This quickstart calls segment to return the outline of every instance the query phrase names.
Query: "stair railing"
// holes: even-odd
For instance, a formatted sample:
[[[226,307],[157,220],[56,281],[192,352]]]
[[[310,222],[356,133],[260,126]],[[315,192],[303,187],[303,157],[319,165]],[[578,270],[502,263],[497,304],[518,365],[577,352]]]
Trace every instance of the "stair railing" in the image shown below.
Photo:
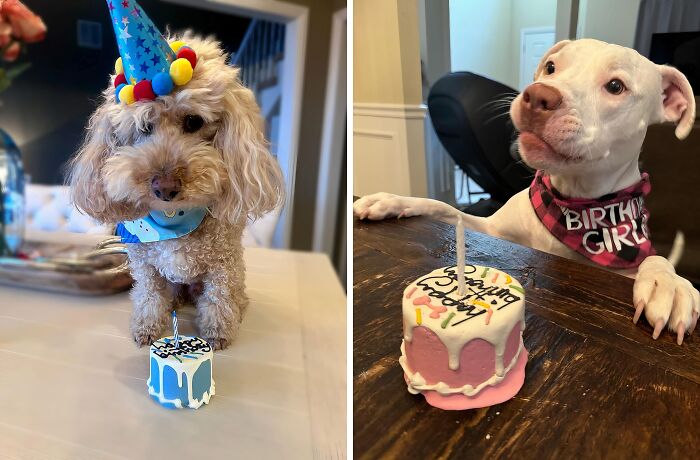
[[[241,81],[255,92],[264,87],[277,83],[277,63],[283,58],[284,44],[284,24],[253,19],[247,29],[238,51],[232,54],[231,64],[241,68]]]

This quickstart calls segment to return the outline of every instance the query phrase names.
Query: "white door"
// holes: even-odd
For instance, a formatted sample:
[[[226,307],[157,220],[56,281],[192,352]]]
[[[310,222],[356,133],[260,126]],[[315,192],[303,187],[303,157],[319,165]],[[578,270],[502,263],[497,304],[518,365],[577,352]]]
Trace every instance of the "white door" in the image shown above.
[[[555,43],[555,32],[553,27],[551,28],[530,28],[521,30],[521,45],[520,68],[520,82],[519,89],[522,90],[533,81],[533,76],[541,59],[546,52]]]

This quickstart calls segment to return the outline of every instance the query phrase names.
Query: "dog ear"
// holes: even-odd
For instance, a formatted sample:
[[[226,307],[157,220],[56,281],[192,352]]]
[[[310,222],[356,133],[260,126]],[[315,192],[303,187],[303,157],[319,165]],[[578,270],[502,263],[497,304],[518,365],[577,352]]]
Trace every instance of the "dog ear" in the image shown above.
[[[675,134],[678,139],[684,139],[690,134],[695,120],[695,98],[691,87],[686,77],[678,69],[665,65],[657,65],[661,74],[662,96],[662,121],[669,121],[677,123]]]
[[[541,73],[543,69],[545,64],[549,61],[549,57],[553,54],[559,51],[571,42],[571,40],[562,40],[553,45],[543,56],[541,60],[538,65],[533,77],[533,81],[536,81],[538,77]]]
[[[70,186],[72,201],[77,208],[91,217],[103,223],[112,223],[121,220],[120,206],[112,201],[107,195],[104,188],[101,171],[105,159],[114,146],[112,136],[113,128],[108,116],[107,104],[114,103],[108,100],[95,111],[89,120],[86,130],[86,136],[78,152],[70,161],[68,175],[68,182]]]
[[[212,211],[215,217],[226,220],[231,223],[239,223],[242,218],[249,218],[254,220],[271,211],[282,203],[284,186],[282,174],[276,159],[270,153],[264,136],[262,119],[252,91],[244,87],[237,78],[224,95],[225,110],[221,126],[214,139],[214,144],[222,153],[228,176],[228,186],[224,187],[223,195]]]

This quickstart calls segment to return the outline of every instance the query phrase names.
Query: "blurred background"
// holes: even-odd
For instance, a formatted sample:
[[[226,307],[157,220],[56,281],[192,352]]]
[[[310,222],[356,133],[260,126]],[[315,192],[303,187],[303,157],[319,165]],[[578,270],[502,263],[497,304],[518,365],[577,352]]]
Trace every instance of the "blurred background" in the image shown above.
[[[246,245],[319,251],[328,254],[344,280],[345,252],[345,192],[346,50],[346,0],[293,0],[277,2],[241,0],[213,1],[187,0],[139,0],[140,4],[158,27],[174,32],[190,29],[204,35],[213,34],[231,55],[231,61],[242,68],[242,79],[255,93],[265,119],[267,137],[284,173],[287,186],[287,201],[283,209],[248,227]],[[70,225],[70,213],[50,211],[67,206],[65,192],[55,187],[64,183],[65,165],[80,144],[87,119],[96,107],[100,92],[107,86],[118,52],[106,2],[102,0],[25,0],[24,4],[43,20],[47,28],[45,39],[28,45],[15,62],[31,63],[0,96],[0,126],[18,146],[30,184],[27,188],[27,227],[29,231],[73,230],[90,231],[88,223]]]
[[[691,0],[495,0],[486,2],[477,0],[355,0],[354,5],[354,162],[353,195],[362,195],[382,191],[405,195],[431,197],[454,205],[472,214],[489,216],[516,192],[528,187],[535,173],[520,161],[514,129],[508,115],[510,100],[529,84],[542,55],[556,42],[564,39],[591,38],[630,47],[659,64],[671,64],[686,74],[696,94],[700,94],[700,2]],[[700,281],[700,204],[680,198],[694,195],[697,172],[695,154],[700,148],[698,125],[684,142],[676,140],[672,124],[650,126],[643,148],[640,167],[650,174],[653,190],[647,201],[651,215],[650,226],[656,248],[662,254],[667,254],[678,232],[685,234],[685,251],[677,271],[697,285]]]

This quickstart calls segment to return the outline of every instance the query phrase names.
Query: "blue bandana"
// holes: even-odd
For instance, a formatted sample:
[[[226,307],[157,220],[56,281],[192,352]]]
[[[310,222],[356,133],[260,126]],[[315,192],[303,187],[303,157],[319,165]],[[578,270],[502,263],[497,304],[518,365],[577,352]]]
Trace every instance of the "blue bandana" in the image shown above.
[[[196,208],[178,210],[170,212],[156,211],[150,211],[148,215],[142,218],[130,221],[125,221],[118,224],[116,228],[116,234],[121,237],[122,243],[144,243],[160,241],[177,238],[187,235],[197,229],[203,220],[207,212],[207,207],[200,207]]]

